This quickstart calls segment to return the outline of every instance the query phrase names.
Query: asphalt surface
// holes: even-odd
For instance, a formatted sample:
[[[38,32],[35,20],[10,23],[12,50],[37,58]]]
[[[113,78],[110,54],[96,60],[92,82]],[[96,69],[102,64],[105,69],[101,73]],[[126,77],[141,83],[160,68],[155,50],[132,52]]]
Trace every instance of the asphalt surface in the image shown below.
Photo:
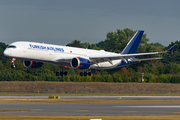
[[[180,103],[132,103],[128,104],[121,103],[117,104],[0,104],[0,109],[14,109],[27,110],[31,110],[33,111],[13,112],[0,112],[1,115],[165,115],[176,114],[180,114]],[[170,99],[180,99],[180,96],[60,96],[61,99],[121,99]],[[26,98],[30,99],[37,98],[47,99],[49,97],[47,96],[0,96],[0,98]]]
[[[61,99],[120,99],[118,98],[125,99],[180,99],[180,96],[60,96]],[[49,97],[50,96],[0,96],[0,98],[24,98],[29,99],[33,98],[32,99],[36,98],[39,99],[37,98],[41,99],[45,98],[45,99]]]
[[[120,103],[118,104],[0,104],[0,109],[12,109],[29,110],[33,110],[33,111],[13,112],[0,112],[1,115],[169,115],[180,114],[180,103],[138,103],[124,104]]]

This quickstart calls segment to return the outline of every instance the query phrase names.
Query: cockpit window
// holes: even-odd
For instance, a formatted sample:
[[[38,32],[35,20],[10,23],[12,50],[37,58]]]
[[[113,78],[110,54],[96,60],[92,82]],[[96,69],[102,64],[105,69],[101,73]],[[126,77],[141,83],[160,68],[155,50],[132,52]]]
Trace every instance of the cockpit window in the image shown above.
[[[15,48],[17,47],[13,45],[9,45],[11,46],[8,46],[8,48]]]

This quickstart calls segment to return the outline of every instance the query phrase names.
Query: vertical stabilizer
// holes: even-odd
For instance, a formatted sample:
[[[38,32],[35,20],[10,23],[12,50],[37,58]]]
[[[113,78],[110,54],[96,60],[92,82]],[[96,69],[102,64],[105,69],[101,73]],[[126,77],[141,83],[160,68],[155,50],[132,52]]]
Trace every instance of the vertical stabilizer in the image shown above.
[[[132,54],[136,53],[137,49],[139,45],[144,32],[145,31],[140,30],[135,33],[135,34],[126,46],[121,53],[122,54]]]

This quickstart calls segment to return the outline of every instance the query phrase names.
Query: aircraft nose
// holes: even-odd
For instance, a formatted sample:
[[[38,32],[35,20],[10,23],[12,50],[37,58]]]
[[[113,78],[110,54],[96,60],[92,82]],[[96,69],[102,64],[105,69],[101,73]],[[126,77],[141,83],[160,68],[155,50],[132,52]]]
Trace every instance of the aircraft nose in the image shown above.
[[[9,51],[7,49],[4,51],[4,55],[7,56],[9,55]]]

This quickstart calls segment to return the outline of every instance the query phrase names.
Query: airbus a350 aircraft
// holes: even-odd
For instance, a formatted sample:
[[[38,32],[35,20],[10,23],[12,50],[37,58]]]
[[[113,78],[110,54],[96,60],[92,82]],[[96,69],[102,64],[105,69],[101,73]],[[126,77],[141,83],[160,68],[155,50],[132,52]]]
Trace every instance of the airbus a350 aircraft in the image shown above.
[[[91,71],[87,73],[86,70],[90,68],[97,69],[110,69],[120,67],[137,63],[148,60],[160,59],[162,58],[152,58],[138,59],[134,57],[136,56],[149,55],[154,54],[165,53],[171,51],[176,45],[172,46],[171,48],[166,51],[161,52],[143,53],[136,53],[138,47],[142,37],[144,31],[138,30],[126,46],[121,53],[117,53],[107,52],[103,50],[95,50],[78,48],[72,47],[55,45],[40,43],[21,41],[15,42],[9,45],[4,52],[4,55],[12,59],[12,63],[11,67],[13,68],[15,67],[14,62],[15,59],[19,59],[24,61],[23,62],[24,66],[28,68],[38,68],[42,67],[43,63],[44,62],[56,65],[62,68],[64,67],[62,66],[67,66],[71,67],[75,69],[84,69],[86,71],[85,72],[81,72],[80,75],[83,76],[91,75]],[[63,72],[63,69],[61,69],[61,72],[57,72],[56,75],[67,75],[67,71]]]

